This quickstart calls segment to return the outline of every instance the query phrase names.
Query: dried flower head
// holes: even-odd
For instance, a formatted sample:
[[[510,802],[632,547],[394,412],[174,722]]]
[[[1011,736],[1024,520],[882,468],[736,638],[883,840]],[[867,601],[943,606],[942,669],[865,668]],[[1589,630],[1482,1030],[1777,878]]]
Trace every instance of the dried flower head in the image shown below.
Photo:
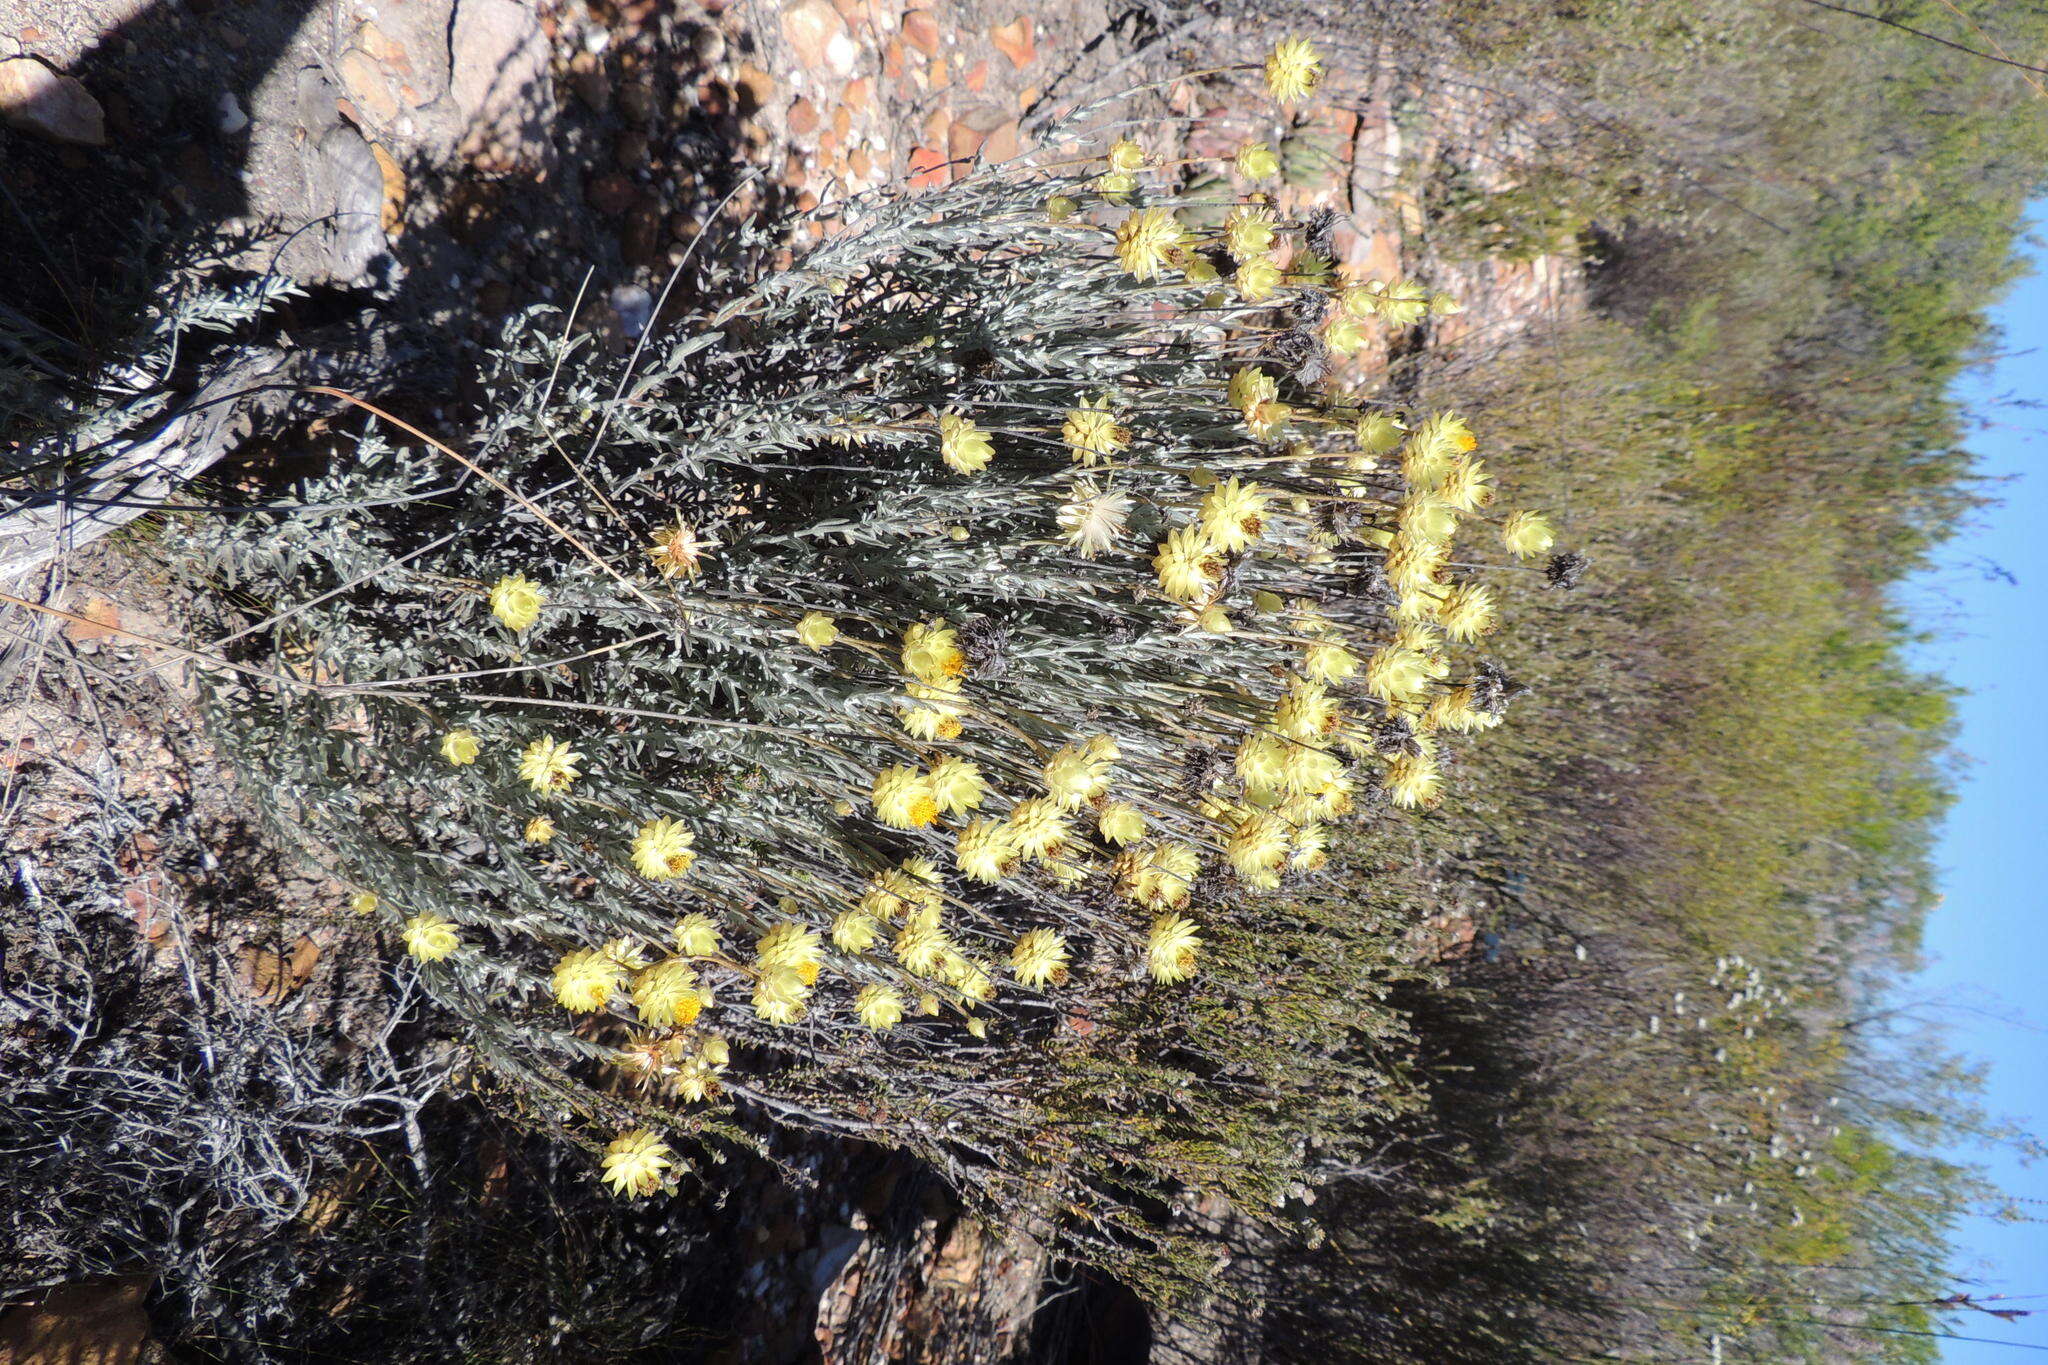
[[[1126,529],[1132,501],[1126,494],[1102,489],[1083,479],[1070,486],[1067,500],[1058,511],[1056,520],[1068,544],[1084,558],[1092,559],[1098,554],[1112,550]]]
[[[1294,103],[1306,98],[1318,88],[1324,73],[1320,56],[1308,39],[1288,38],[1280,41],[1266,59],[1265,74],[1268,92],[1275,101],[1282,103]]]
[[[1171,210],[1162,206],[1133,211],[1116,229],[1116,255],[1125,270],[1139,282],[1149,282],[1157,278],[1180,246],[1185,231]]]
[[[655,538],[646,551],[664,578],[693,577],[699,574],[704,559],[716,546],[716,542],[700,536],[696,529],[687,523],[679,521]]]

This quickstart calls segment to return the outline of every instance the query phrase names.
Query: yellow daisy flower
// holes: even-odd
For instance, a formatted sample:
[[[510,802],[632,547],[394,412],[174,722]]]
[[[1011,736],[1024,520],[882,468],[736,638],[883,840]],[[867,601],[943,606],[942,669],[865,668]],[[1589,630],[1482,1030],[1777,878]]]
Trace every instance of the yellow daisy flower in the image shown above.
[[[547,736],[533,742],[524,749],[518,764],[518,773],[537,793],[550,794],[566,791],[580,774],[576,765],[584,757],[568,744]]]
[[[1116,229],[1116,255],[1125,270],[1140,282],[1148,282],[1157,278],[1183,239],[1183,228],[1171,211],[1163,206],[1133,211]]]
[[[900,829],[918,829],[931,825],[939,818],[940,810],[929,780],[915,768],[903,764],[883,769],[877,776],[871,790],[871,799],[877,819],[883,824]]]
[[[848,910],[835,916],[831,928],[831,939],[836,948],[849,953],[864,953],[872,947],[879,935],[880,925],[874,915],[858,910]]]
[[[856,997],[854,1008],[855,1016],[862,1025],[876,1031],[885,1031],[894,1027],[905,1016],[905,1002],[900,992],[888,985],[872,984],[862,988]]]
[[[1150,927],[1146,947],[1147,965],[1150,975],[1160,983],[1173,984],[1194,974],[1197,955],[1203,944],[1194,922],[1170,911],[1158,917]]]
[[[702,913],[693,913],[684,917],[675,925],[674,936],[678,952],[687,957],[704,957],[716,954],[720,947],[720,937],[716,924],[709,916]]]
[[[1235,155],[1234,161],[1237,172],[1247,179],[1255,181],[1272,179],[1279,175],[1281,167],[1277,156],[1265,141],[1251,141],[1241,146]]]
[[[641,970],[634,978],[631,989],[631,1002],[642,1021],[653,1027],[686,1027],[695,1022],[702,1009],[702,1002],[697,992],[696,972],[681,958],[669,958]]]
[[[1070,837],[1070,831],[1057,803],[1050,797],[1028,799],[1018,803],[1007,821],[1008,841],[1020,856],[1028,860],[1048,857],[1061,849]]]
[[[927,780],[935,803],[941,814],[952,815],[964,813],[978,808],[986,795],[986,784],[977,765],[970,760],[949,756],[932,765]]]
[[[460,945],[459,929],[453,922],[435,912],[428,911],[405,919],[401,929],[401,938],[409,955],[422,962],[439,962],[451,956]]]
[[[1274,100],[1282,104],[1298,102],[1314,92],[1321,82],[1324,72],[1319,54],[1309,41],[1301,38],[1288,38],[1279,42],[1265,61],[1265,73],[1268,92]]]
[[[458,728],[443,736],[439,745],[439,753],[449,763],[460,766],[474,764],[480,751],[480,743],[474,732],[466,728]]]
[[[624,974],[621,964],[608,954],[600,950],[572,950],[561,958],[553,971],[551,985],[554,996],[563,1007],[573,1013],[590,1013],[604,1008],[622,982]]]
[[[642,875],[654,881],[681,877],[689,871],[697,856],[694,850],[694,834],[679,820],[660,818],[642,825],[636,833],[631,849],[634,867]]]
[[[951,412],[939,414],[938,423],[942,461],[953,471],[965,474],[977,473],[986,468],[992,457],[993,449],[990,437],[979,429],[971,419]]]
[[[1224,221],[1224,236],[1225,248],[1233,260],[1241,263],[1265,257],[1274,244],[1276,217],[1272,210],[1262,206],[1240,205],[1231,210]]]
[[[1229,553],[1246,549],[1262,535],[1266,502],[1270,494],[1255,483],[1244,483],[1234,476],[1210,489],[1202,501],[1199,511],[1200,524],[1210,545],[1222,552]]]
[[[1547,518],[1540,513],[1524,510],[1511,513],[1502,524],[1501,535],[1507,549],[1521,559],[1535,558],[1548,553],[1554,545],[1555,534]]]
[[[1142,147],[1136,142],[1128,138],[1121,138],[1111,146],[1108,156],[1109,163],[1114,170],[1128,173],[1141,169],[1146,163],[1146,155]]]
[[[1171,599],[1191,604],[1200,602],[1219,587],[1223,567],[1200,526],[1188,526],[1171,531],[1152,561],[1162,590]]]
[[[1109,397],[1105,395],[1094,400],[1083,400],[1067,414],[1062,433],[1074,462],[1090,466],[1126,447],[1131,439],[1130,432],[1118,424],[1110,409]]]
[[[1027,931],[1014,944],[1010,957],[1013,973],[1021,984],[1033,988],[1064,982],[1067,977],[1070,955],[1066,940],[1061,934],[1049,929],[1041,928]]]
[[[528,821],[523,830],[523,839],[527,844],[544,845],[552,841],[557,831],[554,821],[548,816],[542,815],[534,817]]]
[[[662,1186],[666,1174],[674,1165],[672,1150],[653,1133],[645,1129],[636,1129],[623,1134],[606,1146],[602,1161],[602,1178],[615,1194],[624,1197],[643,1197],[652,1194]]]
[[[956,862],[962,875],[979,882],[995,884],[1014,871],[1020,859],[1020,853],[1010,838],[1007,826],[1002,822],[984,818],[973,820],[962,829],[956,840]]]
[[[547,599],[546,591],[519,573],[502,576],[489,591],[489,605],[494,616],[509,629],[516,633],[525,631],[534,623]]]
[[[1248,303],[1262,302],[1272,297],[1282,282],[1283,274],[1279,266],[1268,257],[1260,257],[1240,263],[1233,276],[1233,282],[1241,298]]]
[[[763,970],[755,980],[752,998],[752,1006],[757,1016],[765,1022],[780,1025],[794,1024],[803,1014],[807,1006],[810,988],[796,969],[785,965],[775,965]]]
[[[832,645],[840,635],[834,618],[824,612],[812,610],[803,617],[796,628],[797,637],[802,644],[811,649],[821,651]]]

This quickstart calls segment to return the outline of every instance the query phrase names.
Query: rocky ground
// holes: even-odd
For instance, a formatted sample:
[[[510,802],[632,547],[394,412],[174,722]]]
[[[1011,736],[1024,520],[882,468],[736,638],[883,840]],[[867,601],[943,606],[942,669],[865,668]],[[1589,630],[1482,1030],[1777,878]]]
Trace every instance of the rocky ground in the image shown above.
[[[834,204],[882,186],[917,192],[973,164],[1027,153],[1075,105],[1253,48],[1266,36],[1226,14],[1111,10],[1099,0],[788,0],[0,0],[1,303],[56,299],[90,330],[117,325],[93,310],[139,222],[238,237],[227,264],[294,276],[313,291],[286,315],[286,333],[354,312],[393,320],[435,344],[386,389],[426,420],[463,398],[479,351],[512,311],[551,301],[620,345],[648,324],[666,281],[700,238],[749,220],[788,222],[774,251],[792,253],[835,230]],[[122,958],[139,1010],[205,1012],[208,992],[342,1041],[375,1033],[386,1003],[377,942],[345,914],[346,888],[301,877],[254,833],[246,798],[209,752],[173,648],[180,606],[144,535],[79,553],[3,589],[52,610],[0,609],[0,832],[15,904],[31,906],[94,889],[128,926]],[[729,1360],[1001,1360],[1031,1341],[1056,1359],[1115,1359],[1144,1333],[1141,1310],[1080,1285],[1048,1285],[1044,1253],[966,1218],[927,1177],[876,1154],[823,1145],[791,1158],[816,1179],[788,1187],[764,1166],[750,1214],[725,1247],[739,1261]],[[1577,301],[1576,268],[1550,255],[1517,260],[1448,251],[1425,214],[1419,188],[1438,162],[1474,163],[1519,134],[1507,111],[1472,93],[1417,105],[1403,52],[1369,43],[1339,55],[1339,91],[1300,125],[1270,126],[1225,83],[1163,82],[1129,111],[1170,120],[1182,155],[1212,155],[1264,135],[1301,162],[1287,206],[1333,205],[1353,224],[1339,239],[1353,269],[1372,279],[1408,274],[1464,298],[1470,310],[1429,337],[1432,363],[1454,366],[1490,354],[1503,337]],[[150,1352],[143,1275],[27,1294],[0,1318],[0,1360],[138,1360]],[[213,478],[261,483],[305,456],[303,427],[291,447],[261,439],[234,453]],[[1454,906],[1415,931],[1419,956],[1467,950],[1475,935]],[[30,1046],[16,978],[0,977],[0,1035]],[[1357,383],[1399,384],[1416,355],[1366,356]],[[1092,1304],[1087,1327],[1037,1309],[1057,1296]],[[16,916],[0,946],[21,960],[31,916]]]

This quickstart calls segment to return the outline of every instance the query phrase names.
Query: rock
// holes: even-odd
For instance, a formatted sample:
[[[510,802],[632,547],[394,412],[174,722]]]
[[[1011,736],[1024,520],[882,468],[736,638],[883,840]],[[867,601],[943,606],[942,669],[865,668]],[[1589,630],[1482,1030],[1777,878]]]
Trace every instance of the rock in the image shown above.
[[[380,220],[383,231],[389,236],[396,236],[402,231],[407,189],[407,182],[403,170],[395,158],[381,145],[372,142],[370,149],[377,162],[382,179],[383,202]]]
[[[1033,21],[1028,15],[1008,24],[993,28],[990,32],[991,41],[1016,69],[1022,69],[1035,58],[1035,45],[1033,35]]]
[[[912,190],[942,186],[948,183],[949,177],[945,153],[934,148],[921,146],[912,150],[909,157],[910,178],[907,185]]]
[[[618,102],[621,114],[633,125],[644,127],[652,123],[658,106],[658,100],[654,88],[646,80],[636,80],[625,85],[618,91]]]
[[[739,111],[743,116],[750,115],[767,106],[774,93],[775,84],[772,76],[756,65],[746,64],[741,67],[735,79],[739,98]]]
[[[249,126],[249,117],[232,91],[222,91],[216,103],[216,131],[223,136],[231,136],[241,132]]]
[[[864,77],[849,82],[842,93],[842,106],[856,114],[866,111],[872,101],[872,82]]]
[[[726,39],[719,29],[708,25],[697,29],[691,40],[691,49],[698,60],[708,66],[722,58],[726,49]]]
[[[858,48],[849,35],[844,22],[828,0],[799,0],[784,11],[781,21],[782,31],[794,49],[798,68],[809,70],[828,70],[843,77],[851,74],[858,57]]]
[[[569,81],[579,100],[593,113],[602,115],[609,109],[611,98],[611,87],[608,73],[597,55],[586,51],[575,54],[569,62]]]
[[[788,112],[787,120],[790,131],[800,136],[806,136],[816,131],[820,124],[820,118],[816,107],[808,98],[799,98],[791,106]]]
[[[0,62],[0,121],[23,131],[34,133],[58,142],[94,147],[105,145],[105,119],[100,104],[77,79],[58,73],[32,57],[13,57]]]
[[[1016,119],[1009,119],[990,131],[982,147],[983,156],[990,162],[1003,162],[1013,159],[1021,154],[1020,122]]]
[[[985,58],[976,62],[966,75],[963,82],[970,92],[978,94],[984,90],[987,80],[989,65]]]
[[[384,252],[385,175],[372,148],[354,128],[338,123],[322,134],[308,163],[309,202],[315,227],[304,236],[322,240],[327,258],[309,278],[352,284],[365,276],[372,261]]]
[[[918,10],[905,13],[902,23],[902,33],[905,41],[929,58],[936,55],[939,47],[940,35],[936,19],[927,11]]]
[[[553,101],[548,65],[549,48],[533,6],[518,0],[460,0],[451,28],[451,94],[466,123],[459,150],[484,163],[506,168],[534,165],[545,158]]]
[[[399,105],[387,79],[383,67],[375,57],[360,48],[350,48],[342,54],[336,67],[349,100],[367,120],[372,130],[387,131],[399,115]]]
[[[630,266],[643,267],[656,264],[662,257],[664,245],[664,218],[660,207],[654,203],[642,201],[635,204],[629,212],[620,235],[621,255]]]
[[[596,209],[607,216],[616,217],[626,212],[638,199],[638,193],[632,182],[623,175],[613,172],[595,178],[586,185],[586,200]]]
[[[288,955],[256,944],[247,944],[241,949],[238,962],[240,983],[252,997],[264,1003],[280,1004],[308,980],[320,956],[319,944],[302,934],[293,945]]]

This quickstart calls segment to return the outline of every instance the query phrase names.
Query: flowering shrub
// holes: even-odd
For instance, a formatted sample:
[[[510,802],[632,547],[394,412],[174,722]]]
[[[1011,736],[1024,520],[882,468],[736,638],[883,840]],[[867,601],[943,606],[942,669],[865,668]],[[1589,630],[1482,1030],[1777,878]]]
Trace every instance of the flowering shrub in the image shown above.
[[[937,192],[844,205],[845,229],[787,268],[747,281],[711,273],[706,304],[618,362],[565,337],[547,309],[526,315],[496,355],[488,414],[458,453],[379,422],[306,497],[321,513],[207,529],[194,549],[220,586],[275,608],[253,633],[270,657],[208,687],[219,727],[275,819],[390,920],[430,994],[467,1023],[476,1054],[544,1119],[585,1135],[622,1196],[677,1188],[696,1156],[748,1138],[729,1106],[916,1148],[970,1194],[1079,1237],[1151,1237],[1140,1193],[1206,1187],[1252,1205],[1286,1198],[1306,1136],[1246,1074],[1254,1040],[1281,1052],[1373,1025],[1353,983],[1317,936],[1372,917],[1329,896],[1319,920],[1283,890],[1325,869],[1335,825],[1408,819],[1445,799],[1448,750],[1500,722],[1512,687],[1476,650],[1498,619],[1497,580],[1553,539],[1540,514],[1498,510],[1473,431],[1456,414],[1402,414],[1337,387],[1343,350],[1456,305],[1405,282],[1340,279],[1326,215],[1293,221],[1251,182],[1213,233],[1183,227],[1167,168],[1127,137],[1094,162],[984,168]],[[1286,42],[1266,66],[1276,96],[1308,97],[1321,71],[1307,43]],[[1224,169],[1270,179],[1273,155],[1250,143]],[[1288,1086],[1324,1086],[1305,1053],[1288,1055]]]

